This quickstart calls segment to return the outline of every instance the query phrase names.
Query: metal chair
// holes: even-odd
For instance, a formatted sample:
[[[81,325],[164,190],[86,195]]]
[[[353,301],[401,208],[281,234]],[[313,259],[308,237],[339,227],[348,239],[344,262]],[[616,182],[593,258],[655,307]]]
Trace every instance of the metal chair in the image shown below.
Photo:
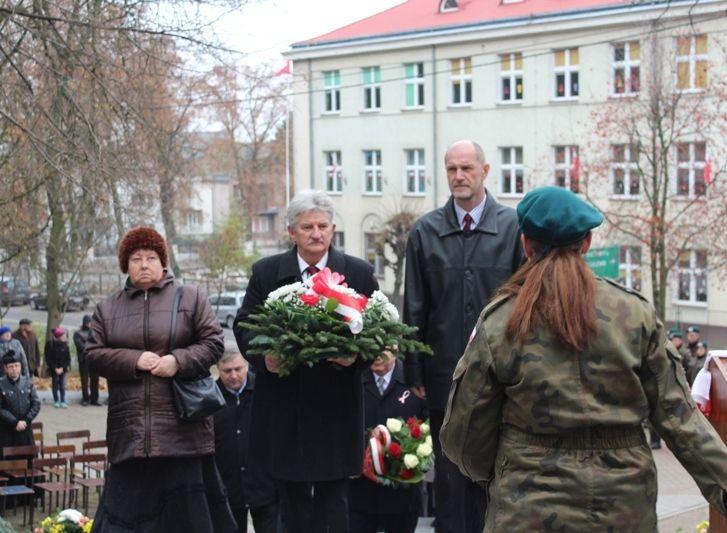
[[[69,459],[62,457],[55,458],[35,459],[33,462],[33,468],[44,471],[50,480],[32,484],[34,488],[40,491],[42,499],[41,509],[45,506],[45,495],[49,494],[48,503],[48,513],[52,513],[53,505],[52,501],[55,494],[56,498],[56,507],[58,507],[62,494],[63,508],[72,506],[74,501],[77,501],[78,491],[80,486],[71,481],[72,476],[70,468]],[[68,494],[68,501],[65,499]]]

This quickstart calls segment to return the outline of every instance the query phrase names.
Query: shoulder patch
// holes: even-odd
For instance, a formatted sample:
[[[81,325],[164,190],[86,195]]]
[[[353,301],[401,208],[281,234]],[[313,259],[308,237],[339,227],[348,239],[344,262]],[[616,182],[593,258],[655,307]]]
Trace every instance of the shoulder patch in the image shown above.
[[[502,305],[508,300],[510,299],[511,295],[502,294],[494,298],[487,304],[482,312],[481,317],[483,320],[493,313],[497,309]]]
[[[614,280],[607,278],[597,276],[596,278],[600,280],[604,281],[613,286],[621,290],[622,291],[636,296],[645,302],[649,303],[648,299],[642,294],[638,291],[627,287],[621,284]]]

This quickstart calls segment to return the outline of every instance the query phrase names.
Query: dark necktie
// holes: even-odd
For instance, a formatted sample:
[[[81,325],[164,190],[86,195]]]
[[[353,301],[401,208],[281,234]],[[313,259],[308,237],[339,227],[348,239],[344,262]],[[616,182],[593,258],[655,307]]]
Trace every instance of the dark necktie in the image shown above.
[[[472,230],[472,226],[474,221],[470,214],[466,213],[463,219],[464,224],[463,227],[463,231],[465,232],[469,232]]]
[[[321,270],[318,267],[314,265],[309,265],[305,270],[309,277],[313,276]]]

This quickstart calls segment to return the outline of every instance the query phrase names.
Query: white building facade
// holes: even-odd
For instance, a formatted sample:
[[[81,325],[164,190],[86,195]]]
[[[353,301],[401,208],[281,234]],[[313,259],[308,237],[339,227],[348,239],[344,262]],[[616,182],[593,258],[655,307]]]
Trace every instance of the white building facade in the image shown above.
[[[371,242],[380,222],[403,205],[423,213],[442,205],[450,197],[442,158],[448,144],[467,137],[482,144],[491,167],[485,186],[500,202],[513,208],[529,189],[542,185],[560,185],[581,193],[593,147],[604,142],[611,155],[599,185],[589,188],[599,207],[637,200],[643,192],[626,136],[602,139],[594,127],[597,115],[624,100],[643,98],[651,73],[644,65],[657,47],[674,69],[674,88],[684,93],[704,94],[712,79],[725,79],[724,1],[620,2],[573,0],[559,2],[559,12],[548,12],[545,0],[472,0],[466,3],[412,0],[388,11],[310,41],[294,45],[287,56],[294,61],[294,176],[296,190],[311,188],[327,190],[334,198],[337,210],[337,239],[347,252],[374,261],[383,286],[390,289],[393,277],[378,261]],[[722,271],[709,268],[709,243],[697,243],[671,273],[672,288],[668,299],[667,320],[681,325],[700,324],[709,337],[727,345],[727,300]],[[722,158],[727,140],[695,140],[681,145],[674,164],[674,197],[699,195],[709,180],[709,153]],[[595,247],[619,246],[620,280],[647,295],[651,294],[645,249],[617,232],[597,231]],[[386,32],[371,31],[378,25]]]

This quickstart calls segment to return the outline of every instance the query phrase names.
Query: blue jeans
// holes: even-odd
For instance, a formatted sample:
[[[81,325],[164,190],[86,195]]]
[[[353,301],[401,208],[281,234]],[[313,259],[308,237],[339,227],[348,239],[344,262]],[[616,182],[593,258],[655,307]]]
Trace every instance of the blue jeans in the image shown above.
[[[52,383],[52,391],[54,402],[65,402],[65,391],[66,371],[59,375],[55,373],[55,369],[51,369]]]

